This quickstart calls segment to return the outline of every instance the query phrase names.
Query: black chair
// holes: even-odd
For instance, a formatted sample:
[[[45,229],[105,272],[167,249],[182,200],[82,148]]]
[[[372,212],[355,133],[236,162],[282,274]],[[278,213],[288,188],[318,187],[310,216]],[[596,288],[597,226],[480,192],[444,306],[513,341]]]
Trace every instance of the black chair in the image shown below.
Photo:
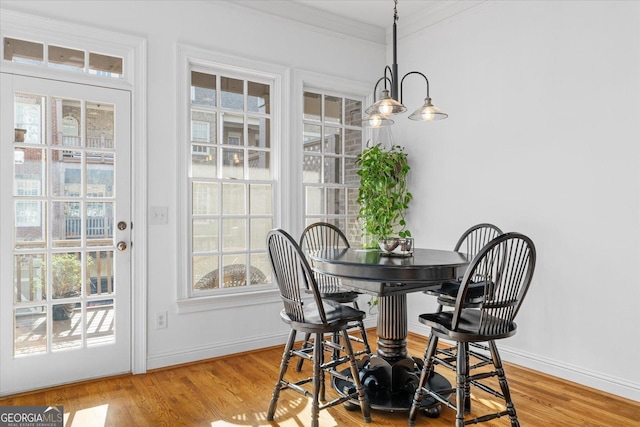
[[[305,254],[323,249],[338,249],[351,247],[348,240],[342,231],[336,226],[332,224],[324,222],[317,222],[306,227],[301,236],[300,242],[300,246]],[[343,290],[339,278],[314,272],[315,279],[323,299],[345,304],[350,304],[357,310],[359,310],[358,301],[359,292]],[[360,333],[359,337],[349,335],[350,339],[355,342],[362,343],[364,346],[363,350],[355,353],[356,357],[363,354],[370,355],[371,351],[363,321],[359,320],[350,324],[348,329],[359,329]],[[306,334],[303,343],[303,348],[310,346],[310,334]],[[304,360],[300,358],[296,369],[300,372]],[[313,261],[307,257],[308,262],[313,266]],[[339,339],[336,333],[334,340]]]
[[[454,247],[454,251],[468,254],[471,259],[489,242],[499,235],[503,234],[502,230],[493,224],[486,223],[482,223],[473,226],[463,233]],[[456,302],[460,281],[457,281],[444,283],[438,287],[425,291],[426,294],[437,297],[438,307],[437,311],[441,311],[445,307],[453,307]],[[466,296],[465,307],[477,307],[482,300],[483,286],[472,284]]]
[[[279,374],[267,415],[269,421],[273,420],[278,400],[281,390],[289,389],[312,398],[312,411],[311,427],[319,426],[319,411],[352,399],[358,399],[365,423],[370,421],[370,408],[360,381],[358,368],[347,330],[349,323],[362,320],[365,313],[343,304],[322,299],[318,286],[305,256],[299,246],[287,232],[277,229],[269,232],[267,236],[267,245],[269,257],[285,308],[280,313],[282,320],[290,326],[291,330],[284,351]],[[313,361],[313,373],[311,377],[296,381],[284,380],[290,360],[294,356]],[[352,383],[353,387],[343,389],[343,395],[323,405],[319,402],[325,400],[325,372],[332,376]],[[293,347],[298,331],[315,335],[314,346],[296,351]],[[324,334],[339,332],[343,338],[343,345],[323,340]],[[324,351],[338,349],[344,356],[324,363]],[[336,368],[340,365],[349,362],[351,376],[341,374]],[[313,295],[313,302],[304,302],[302,297],[305,286]],[[303,385],[312,383],[312,392],[307,391]]]
[[[456,427],[482,422],[508,415],[512,426],[519,426],[515,408],[495,341],[509,337],[516,333],[515,319],[530,285],[536,263],[536,252],[533,242],[527,237],[519,233],[506,233],[492,240],[477,254],[467,269],[458,292],[456,305],[453,311],[443,311],[419,315],[419,321],[432,329],[424,358],[424,364],[409,414],[408,424],[413,427],[424,393],[445,405],[456,410]],[[439,338],[455,342],[457,355],[456,368],[457,372],[455,388],[435,392],[425,387],[434,367],[437,346]],[[480,416],[466,421],[465,414],[471,411],[470,389],[471,385],[505,401],[505,410]],[[485,368],[474,375],[475,367],[470,367],[466,355],[469,343],[488,341],[489,359],[493,367],[489,373]],[[472,283],[483,283],[483,299],[478,308],[465,308],[466,296]],[[494,389],[483,380],[497,376],[500,391]],[[446,397],[455,392],[455,406]]]

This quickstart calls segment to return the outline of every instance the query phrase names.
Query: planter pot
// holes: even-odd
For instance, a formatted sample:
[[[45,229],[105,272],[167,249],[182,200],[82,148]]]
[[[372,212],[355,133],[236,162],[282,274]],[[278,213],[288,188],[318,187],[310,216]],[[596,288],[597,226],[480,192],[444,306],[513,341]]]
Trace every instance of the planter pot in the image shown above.
[[[76,302],[70,303],[56,304],[52,306],[52,317],[54,321],[61,320],[66,320],[70,319],[76,306]],[[70,291],[61,296],[53,299],[76,297],[80,295],[78,291]]]

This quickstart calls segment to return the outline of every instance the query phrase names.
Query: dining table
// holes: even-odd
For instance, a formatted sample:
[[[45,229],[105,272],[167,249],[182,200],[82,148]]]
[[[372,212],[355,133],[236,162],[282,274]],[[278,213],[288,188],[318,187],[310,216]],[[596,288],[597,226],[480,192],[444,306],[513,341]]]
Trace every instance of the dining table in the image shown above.
[[[377,340],[377,353],[366,357],[359,362],[360,371],[359,375],[372,408],[387,411],[409,411],[423,365],[422,359],[408,354],[407,349],[408,326],[407,307],[407,294],[426,290],[460,278],[471,260],[467,254],[455,251],[417,248],[410,254],[397,255],[384,253],[374,248],[352,248],[325,249],[309,253],[313,270],[319,273],[341,278],[341,287],[374,296],[378,299]],[[429,379],[429,387],[435,390],[451,390],[450,381],[435,372]],[[439,415],[440,405],[434,399],[424,398],[421,407],[430,417]],[[332,385],[342,395],[347,393],[348,382],[335,378]],[[349,403],[357,405],[357,400]],[[347,369],[343,374],[350,375]]]

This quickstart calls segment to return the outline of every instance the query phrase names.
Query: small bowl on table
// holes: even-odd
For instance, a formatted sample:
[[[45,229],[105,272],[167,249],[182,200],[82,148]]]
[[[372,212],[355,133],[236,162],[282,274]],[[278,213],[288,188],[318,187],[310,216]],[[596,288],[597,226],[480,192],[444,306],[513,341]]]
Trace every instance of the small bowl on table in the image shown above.
[[[391,256],[412,256],[414,247],[414,239],[410,237],[406,238],[393,237],[379,240],[378,243],[380,250],[380,255]]]

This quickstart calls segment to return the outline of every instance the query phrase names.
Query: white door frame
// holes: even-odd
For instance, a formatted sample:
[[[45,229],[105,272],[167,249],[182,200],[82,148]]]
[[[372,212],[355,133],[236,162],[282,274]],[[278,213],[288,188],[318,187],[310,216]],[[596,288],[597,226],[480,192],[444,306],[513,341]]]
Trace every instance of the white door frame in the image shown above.
[[[132,373],[137,374],[146,372],[147,362],[147,160],[147,81],[147,40],[137,36],[59,21],[0,8],[0,41],[7,37],[52,43],[62,46],[74,46],[78,48],[109,53],[123,58],[124,67],[122,79],[113,79],[10,62],[4,60],[4,52],[0,49],[0,70],[4,72],[44,78],[64,80],[84,84],[98,84],[102,86],[130,90],[132,95],[131,118],[131,160],[132,164],[131,183],[131,216],[134,227],[131,231],[131,241],[136,247],[132,253],[131,294],[131,306],[132,310],[131,323],[131,361]]]

